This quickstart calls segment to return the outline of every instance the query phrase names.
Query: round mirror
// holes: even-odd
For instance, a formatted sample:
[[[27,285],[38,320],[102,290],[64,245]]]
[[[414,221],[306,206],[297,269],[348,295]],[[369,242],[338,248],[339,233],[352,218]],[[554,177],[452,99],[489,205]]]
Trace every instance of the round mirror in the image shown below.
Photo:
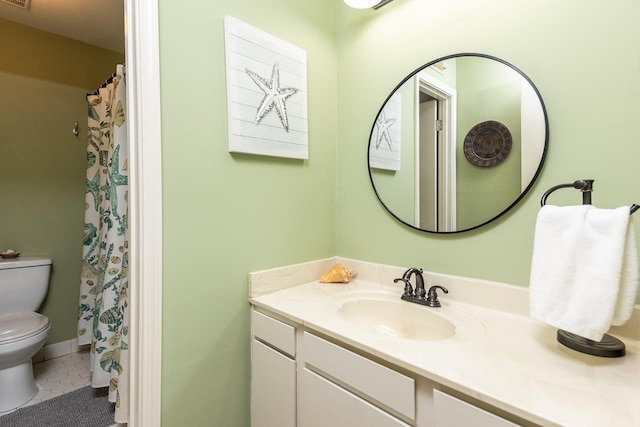
[[[374,191],[385,208],[398,220],[413,228],[433,233],[453,233],[471,230],[497,219],[517,203],[532,186],[542,167],[548,145],[548,119],[542,98],[531,80],[514,66],[498,58],[480,54],[455,54],[432,61],[410,74],[394,89],[381,108],[374,122],[370,136],[368,154],[369,172]]]

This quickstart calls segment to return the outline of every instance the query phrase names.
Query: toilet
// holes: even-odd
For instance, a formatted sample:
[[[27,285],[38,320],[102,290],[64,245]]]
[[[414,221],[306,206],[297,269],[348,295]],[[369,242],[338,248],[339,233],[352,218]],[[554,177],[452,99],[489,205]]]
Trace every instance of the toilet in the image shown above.
[[[47,294],[52,258],[38,257],[21,257],[0,260],[0,413],[14,409],[30,401],[38,391],[33,372],[31,358],[42,348],[50,333],[50,323],[48,318],[36,312]]]

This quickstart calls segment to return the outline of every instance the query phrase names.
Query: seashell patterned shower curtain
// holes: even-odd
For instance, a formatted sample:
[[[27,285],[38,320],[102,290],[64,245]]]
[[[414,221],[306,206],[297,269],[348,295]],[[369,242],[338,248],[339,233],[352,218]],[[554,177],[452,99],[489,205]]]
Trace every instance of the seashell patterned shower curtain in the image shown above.
[[[129,305],[128,301],[129,269],[128,192],[128,151],[124,65],[118,65],[112,81],[87,96],[88,114],[87,164],[83,253],[79,303],[78,344],[90,344],[90,363],[93,387],[109,387],[109,400],[116,403],[115,422],[127,422],[128,382]]]

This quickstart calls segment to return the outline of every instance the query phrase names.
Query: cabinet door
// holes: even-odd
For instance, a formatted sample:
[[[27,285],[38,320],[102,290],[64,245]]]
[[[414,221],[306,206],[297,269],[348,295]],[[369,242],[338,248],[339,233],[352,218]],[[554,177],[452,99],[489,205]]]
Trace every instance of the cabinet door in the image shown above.
[[[415,381],[411,378],[312,334],[305,332],[303,336],[304,350],[303,360],[306,367],[312,367],[313,372],[322,372],[325,378],[329,378],[335,383],[344,385],[370,402],[374,402],[379,407],[384,407],[391,413],[408,420],[415,421]]]
[[[295,427],[295,394],[296,390],[295,383],[295,361],[253,338],[252,345],[251,364],[252,368],[251,389],[251,427]]]
[[[387,427],[409,427],[409,425],[403,422],[324,378],[305,368],[300,375],[300,388],[298,398],[298,427],[352,427],[356,426]]]
[[[518,427],[518,425],[504,419],[468,403],[451,396],[438,390],[434,390],[435,422],[435,427],[459,427],[463,426],[484,427]]]

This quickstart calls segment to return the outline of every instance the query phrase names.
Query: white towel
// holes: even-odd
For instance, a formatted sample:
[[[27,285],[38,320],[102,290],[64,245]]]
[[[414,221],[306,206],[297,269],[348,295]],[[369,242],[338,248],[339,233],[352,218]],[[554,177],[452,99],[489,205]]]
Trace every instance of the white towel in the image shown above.
[[[530,283],[530,316],[558,328],[595,341],[600,341],[611,325],[622,325],[630,318],[638,287],[638,262],[634,228],[629,206],[615,209],[601,209],[588,205],[562,207],[546,205],[539,212],[536,225]]]

